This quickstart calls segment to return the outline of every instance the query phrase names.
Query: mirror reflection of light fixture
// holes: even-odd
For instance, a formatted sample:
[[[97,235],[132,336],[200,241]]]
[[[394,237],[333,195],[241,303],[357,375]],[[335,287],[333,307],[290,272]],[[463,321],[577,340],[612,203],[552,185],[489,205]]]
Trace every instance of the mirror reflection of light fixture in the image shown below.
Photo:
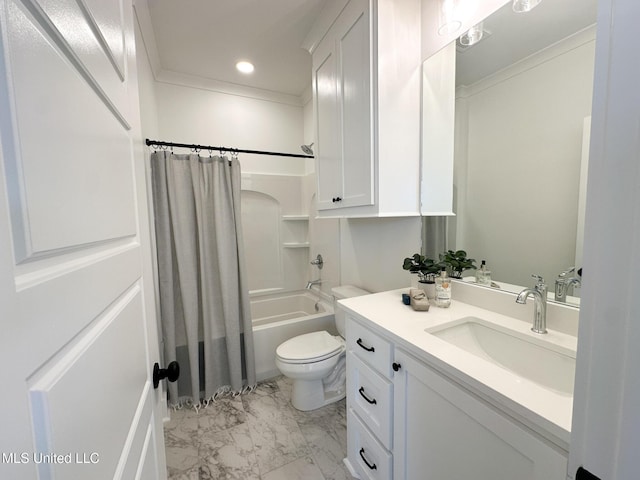
[[[475,44],[479,42],[483,37],[483,22],[480,22],[469,29],[469,30],[459,37],[459,43],[464,46],[470,46]]]
[[[542,0],[513,0],[512,8],[514,12],[519,13],[525,13],[530,11],[538,5]]]
[[[457,0],[439,0],[440,6],[440,17],[438,34],[442,36],[454,33],[463,25],[456,17],[457,11]]]

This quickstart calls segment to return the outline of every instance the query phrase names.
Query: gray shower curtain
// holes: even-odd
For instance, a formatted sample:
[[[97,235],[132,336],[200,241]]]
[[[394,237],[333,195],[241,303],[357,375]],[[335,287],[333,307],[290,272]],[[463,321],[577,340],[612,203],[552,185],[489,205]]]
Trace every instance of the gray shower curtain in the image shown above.
[[[174,360],[180,362],[181,374],[178,382],[168,384],[170,405],[199,404],[219,394],[229,392],[239,393],[252,388],[256,383],[252,327],[244,261],[240,211],[240,166],[238,161],[218,156],[180,155],[165,151],[158,151],[151,154],[153,198],[156,233],[161,319],[166,364]]]

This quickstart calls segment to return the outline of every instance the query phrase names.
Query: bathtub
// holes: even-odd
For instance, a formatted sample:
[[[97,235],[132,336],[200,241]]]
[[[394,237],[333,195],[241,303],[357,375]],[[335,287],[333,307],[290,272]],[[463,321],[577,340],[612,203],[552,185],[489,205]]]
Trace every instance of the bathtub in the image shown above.
[[[309,289],[290,292],[262,295],[254,295],[250,298],[254,341],[257,381],[259,381],[281,375],[275,364],[275,350],[283,342],[295,336],[315,331],[328,330],[332,335],[337,335],[332,304],[327,300]]]

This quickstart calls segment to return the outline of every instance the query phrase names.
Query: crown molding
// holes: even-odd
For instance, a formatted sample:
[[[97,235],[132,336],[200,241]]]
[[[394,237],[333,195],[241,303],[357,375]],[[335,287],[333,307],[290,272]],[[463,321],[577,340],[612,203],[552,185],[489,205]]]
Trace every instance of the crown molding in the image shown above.
[[[508,66],[480,80],[473,84],[460,86],[456,88],[456,98],[463,98],[475,95],[495,85],[505,81],[512,77],[543,64],[584,45],[591,42],[595,42],[596,34],[596,25],[594,24],[579,31]]]
[[[155,36],[153,28],[147,0],[134,0],[133,4],[135,17],[141,33],[145,51],[154,77],[157,81],[158,74],[162,69]],[[142,54],[138,50],[137,55]]]
[[[284,104],[299,107],[305,106],[302,97],[298,96],[230,83],[183,73],[161,69],[156,76],[156,82],[211,91],[231,95]]]

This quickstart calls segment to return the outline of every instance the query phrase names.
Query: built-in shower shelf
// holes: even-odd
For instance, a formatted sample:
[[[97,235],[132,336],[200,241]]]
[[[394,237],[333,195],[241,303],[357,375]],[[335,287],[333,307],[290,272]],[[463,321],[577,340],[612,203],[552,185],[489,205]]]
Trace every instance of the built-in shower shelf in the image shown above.
[[[286,242],[282,244],[284,248],[309,248],[310,246],[309,242]]]
[[[310,216],[301,214],[299,215],[290,215],[282,215],[282,226],[283,242],[282,244],[284,248],[309,248],[309,233],[308,235],[309,226],[308,221]]]

